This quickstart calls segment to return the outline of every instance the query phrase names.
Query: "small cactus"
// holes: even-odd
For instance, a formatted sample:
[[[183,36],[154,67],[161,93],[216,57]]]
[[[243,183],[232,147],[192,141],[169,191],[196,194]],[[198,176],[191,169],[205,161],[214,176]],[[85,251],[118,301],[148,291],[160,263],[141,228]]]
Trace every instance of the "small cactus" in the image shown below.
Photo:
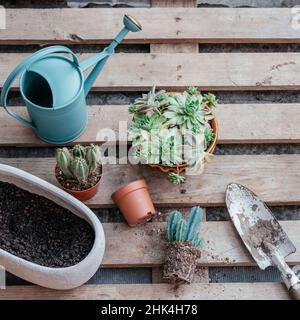
[[[187,222],[183,219],[181,219],[177,224],[175,236],[176,242],[185,242],[186,238],[186,235],[188,230],[187,226]]]
[[[197,236],[202,219],[202,209],[199,207],[193,207],[190,212],[188,218],[187,225],[188,223],[188,231],[186,239],[188,241],[193,241],[193,239]]]
[[[175,240],[175,236],[177,224],[182,218],[182,216],[180,212],[178,211],[172,211],[168,216],[168,221],[167,219],[168,224],[167,231],[168,241],[171,242]]]
[[[61,149],[57,149],[56,153],[56,157],[58,165],[61,170],[66,178],[71,179],[73,178],[79,182],[86,182],[91,174],[95,171],[100,163],[100,151],[99,146],[92,144],[86,147],[78,144],[73,147],[73,149],[69,149],[65,147]]]
[[[72,168],[73,176],[80,182],[86,182],[89,175],[89,168],[87,163],[85,159],[80,157],[75,157],[72,163]]]
[[[64,148],[60,149],[62,148],[57,149],[56,154],[56,159],[59,166],[64,175],[68,178],[72,178],[73,176],[71,169],[71,165],[73,158],[68,148],[64,147]]]
[[[191,243],[193,247],[198,247],[196,248],[202,247],[202,241],[199,234],[199,229],[202,219],[202,209],[199,207],[193,207],[190,212],[187,221],[183,219],[181,213],[177,211],[171,212],[168,217],[167,232],[168,240],[170,243],[175,242],[187,242]]]
[[[192,245],[197,248],[201,248],[203,245],[203,240],[198,236],[200,235],[196,235],[194,239],[192,241]]]
[[[202,239],[200,238],[199,231],[199,227],[202,217],[202,209],[198,207],[193,207],[190,212],[187,220],[183,219],[180,212],[176,211],[171,212],[168,217],[167,233],[169,242],[164,266],[163,275],[164,279],[172,283],[180,284],[183,283],[191,283],[197,266],[197,260],[201,255],[201,251],[199,250],[203,245]]]
[[[89,168],[89,174],[93,173],[95,171],[100,160],[100,152],[99,147],[93,144],[92,144],[86,148],[86,158]]]
[[[86,152],[86,148],[83,146],[79,144],[78,144],[74,146],[73,149],[73,154],[76,158],[77,157],[85,158]]]

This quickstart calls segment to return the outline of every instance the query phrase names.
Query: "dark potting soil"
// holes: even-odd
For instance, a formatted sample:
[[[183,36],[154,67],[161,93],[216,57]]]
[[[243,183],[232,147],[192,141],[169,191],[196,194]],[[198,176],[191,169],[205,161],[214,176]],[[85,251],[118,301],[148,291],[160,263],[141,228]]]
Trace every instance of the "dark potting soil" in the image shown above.
[[[26,260],[36,263],[40,265],[55,268],[72,266],[83,260],[88,254],[92,248],[94,241],[94,232],[90,225],[84,220],[78,217],[66,209],[61,207],[50,200],[41,196],[26,191],[8,183],[0,182],[0,248]]]
[[[172,283],[179,284],[187,283],[191,283],[193,279],[196,269],[196,265],[197,259],[201,258],[201,251],[198,249],[192,246],[190,242],[172,242],[168,247],[166,258],[164,266],[163,275],[164,279]]]
[[[86,182],[78,182],[77,180],[66,178],[63,173],[58,166],[56,169],[55,173],[59,183],[65,188],[71,190],[75,191],[79,191],[86,190],[96,185],[99,181],[101,177],[102,173],[102,166],[103,165],[99,164],[95,171],[91,174]]]

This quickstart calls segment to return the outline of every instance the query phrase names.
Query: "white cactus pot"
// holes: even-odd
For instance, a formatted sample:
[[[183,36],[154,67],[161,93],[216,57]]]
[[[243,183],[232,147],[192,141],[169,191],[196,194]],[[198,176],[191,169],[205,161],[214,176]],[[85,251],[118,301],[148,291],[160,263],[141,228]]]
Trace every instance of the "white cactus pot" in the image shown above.
[[[26,172],[10,166],[0,164],[0,181],[13,184],[20,188],[47,198],[59,205],[67,209],[71,212],[79,217],[84,219],[90,224],[94,231],[95,235],[94,245],[86,258],[76,265],[64,268],[53,268],[42,266],[18,257],[4,250],[0,249],[0,264],[8,271],[17,276],[26,280],[44,287],[63,290],[77,287],[83,284],[92,277],[100,266],[104,254],[105,246],[105,238],[102,226],[95,214],[86,206],[81,202],[57,187],[37,177]]]

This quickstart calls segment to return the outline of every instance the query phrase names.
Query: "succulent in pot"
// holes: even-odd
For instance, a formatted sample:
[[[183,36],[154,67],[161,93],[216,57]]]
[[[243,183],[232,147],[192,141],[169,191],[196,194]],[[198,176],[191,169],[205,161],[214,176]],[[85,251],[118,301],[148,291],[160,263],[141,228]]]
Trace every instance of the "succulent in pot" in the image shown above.
[[[204,163],[212,159],[212,155],[215,149],[217,140],[218,128],[213,109],[217,104],[217,98],[211,93],[201,95],[196,87],[190,87],[182,93],[173,93],[162,90],[156,93],[154,86],[150,92],[137,99],[129,107],[129,112],[133,114],[133,121],[129,128],[129,135],[132,140],[133,154],[141,163],[145,163],[157,168],[168,174],[170,181],[176,184],[183,183],[186,178],[180,174],[188,170],[192,174],[198,174],[202,172]]]
[[[197,260],[202,255],[200,250],[203,245],[202,239],[200,238],[199,229],[202,219],[202,209],[198,207],[193,207],[188,216],[187,220],[183,219],[181,213],[177,211],[173,211],[168,215],[167,228],[168,249],[164,266],[163,277],[170,282],[175,283],[191,283],[197,266]]]
[[[55,175],[57,180],[64,190],[71,194],[81,201],[86,201],[93,197],[97,192],[102,174],[102,167],[100,159],[100,150],[99,146],[92,144],[86,147],[78,144],[71,148],[64,147],[56,149],[56,156],[57,164],[55,170]]]

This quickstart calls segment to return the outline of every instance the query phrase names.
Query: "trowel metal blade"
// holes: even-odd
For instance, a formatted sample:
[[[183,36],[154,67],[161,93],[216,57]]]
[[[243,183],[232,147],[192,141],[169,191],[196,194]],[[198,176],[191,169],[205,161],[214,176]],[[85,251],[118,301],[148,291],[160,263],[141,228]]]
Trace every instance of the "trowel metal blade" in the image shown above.
[[[269,266],[273,265],[270,255],[270,248],[274,248],[274,250],[283,259],[288,255],[296,251],[295,247],[270,210],[252,191],[241,185],[233,183],[228,185],[226,193],[226,203],[231,218],[244,243],[258,265],[262,270]]]

